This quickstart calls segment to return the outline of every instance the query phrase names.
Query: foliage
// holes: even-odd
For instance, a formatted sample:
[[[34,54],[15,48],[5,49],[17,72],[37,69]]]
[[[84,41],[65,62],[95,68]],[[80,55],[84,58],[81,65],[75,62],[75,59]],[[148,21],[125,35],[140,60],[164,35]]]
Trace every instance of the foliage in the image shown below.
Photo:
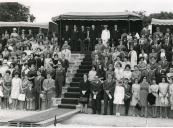
[[[158,19],[173,19],[173,13],[171,12],[165,12],[161,11],[160,13],[151,13],[151,14],[147,16],[146,13],[146,11],[133,11],[133,13],[135,13],[142,17],[143,23],[144,26],[150,24],[151,23],[151,19],[153,18]]]
[[[16,2],[3,2],[5,3],[0,3],[0,21],[12,22],[23,21],[27,21],[28,19],[28,17],[30,17],[30,21],[32,22],[36,19],[35,18],[32,14],[29,14],[29,8],[23,5]]]

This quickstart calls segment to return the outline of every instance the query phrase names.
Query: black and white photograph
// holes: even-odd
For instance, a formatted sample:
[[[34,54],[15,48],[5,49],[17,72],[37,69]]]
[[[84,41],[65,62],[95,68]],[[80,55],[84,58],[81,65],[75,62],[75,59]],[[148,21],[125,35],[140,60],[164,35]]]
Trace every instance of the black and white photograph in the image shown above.
[[[173,127],[173,6],[173,0],[0,0],[0,127],[67,127],[71,128],[82,127]]]

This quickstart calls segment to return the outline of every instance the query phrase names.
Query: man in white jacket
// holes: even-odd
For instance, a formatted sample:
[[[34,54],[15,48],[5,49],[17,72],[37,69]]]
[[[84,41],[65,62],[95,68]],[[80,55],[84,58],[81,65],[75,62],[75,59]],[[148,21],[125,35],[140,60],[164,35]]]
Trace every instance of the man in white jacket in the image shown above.
[[[104,46],[107,47],[107,43],[110,38],[110,31],[106,28],[108,28],[108,25],[104,25],[104,30],[102,30],[101,37],[102,41]]]

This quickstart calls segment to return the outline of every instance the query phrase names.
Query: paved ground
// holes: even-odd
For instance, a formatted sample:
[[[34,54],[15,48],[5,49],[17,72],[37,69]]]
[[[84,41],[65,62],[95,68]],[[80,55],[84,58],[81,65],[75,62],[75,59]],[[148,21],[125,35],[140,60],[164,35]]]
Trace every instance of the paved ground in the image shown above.
[[[75,126],[90,126],[88,127],[95,126],[99,126],[118,127],[173,127],[173,119],[169,119],[151,118],[147,118],[137,117],[127,116],[129,117],[124,116],[116,117],[114,114],[113,116],[109,115],[101,115],[83,114],[78,114],[67,120],[65,121],[60,124],[56,125],[59,126],[68,126],[66,127]]]
[[[16,119],[28,116],[39,113],[35,111],[28,111],[14,110],[4,110],[0,109],[0,122],[8,122],[10,120]]]

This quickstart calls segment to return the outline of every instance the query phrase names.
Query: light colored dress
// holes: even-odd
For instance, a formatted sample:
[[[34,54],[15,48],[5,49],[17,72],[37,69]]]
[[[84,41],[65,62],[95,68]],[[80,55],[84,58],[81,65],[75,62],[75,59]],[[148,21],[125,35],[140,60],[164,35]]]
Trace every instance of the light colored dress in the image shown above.
[[[124,104],[124,100],[125,90],[123,86],[121,86],[117,85],[115,88],[114,95],[114,99],[113,103],[116,104]]]
[[[88,77],[89,81],[90,81],[94,80],[97,72],[92,70],[90,71],[89,72]]]
[[[140,100],[141,106],[146,107],[148,104],[147,98],[149,91],[149,83],[147,82],[142,82],[140,85]]]
[[[130,80],[132,76],[132,72],[130,71],[123,71],[123,78],[126,78]]]
[[[137,65],[137,54],[135,50],[132,50],[130,53],[130,59],[131,65],[131,69],[134,70],[134,66]]]
[[[169,95],[168,94],[169,84],[167,83],[159,83],[159,94],[160,106],[168,106],[168,97]]]
[[[153,94],[156,98],[154,106],[159,106],[160,104],[159,96],[158,93],[159,87],[156,83],[155,85],[151,85],[149,88],[149,92]]]
[[[115,77],[117,80],[121,80],[123,77],[123,69],[121,68],[115,68],[114,73],[115,71]]]
[[[139,98],[140,100],[140,85],[138,84],[133,84],[132,87],[132,99],[131,104],[132,106],[136,106],[136,103],[137,105]]]
[[[22,80],[19,78],[15,78],[15,76],[12,80],[12,85],[11,94],[11,98],[14,99],[18,99],[19,95],[20,95],[20,91],[22,84]]]
[[[170,100],[171,110],[173,110],[173,84],[170,84],[169,87]]]

